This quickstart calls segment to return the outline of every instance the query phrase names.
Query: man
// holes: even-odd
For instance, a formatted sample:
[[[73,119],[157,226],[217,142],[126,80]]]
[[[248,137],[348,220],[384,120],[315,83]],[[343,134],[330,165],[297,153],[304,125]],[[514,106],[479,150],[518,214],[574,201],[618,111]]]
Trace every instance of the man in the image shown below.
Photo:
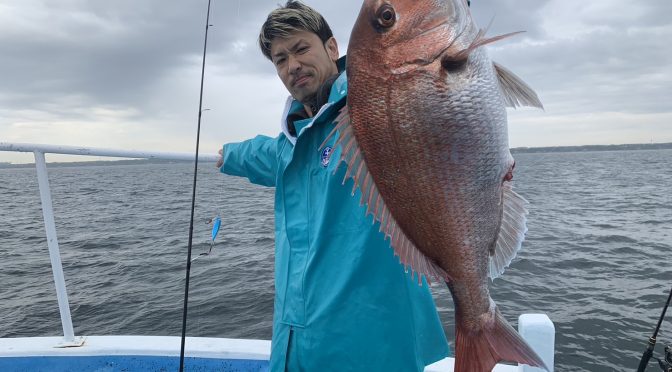
[[[223,155],[217,165],[224,174],[247,177],[252,183],[276,187],[275,202],[275,288],[274,321],[271,360],[271,371],[422,371],[426,366],[448,355],[448,346],[427,283],[420,286],[406,273],[371,217],[365,218],[365,208],[359,205],[360,194],[351,195],[352,179],[343,186],[344,166],[333,176],[339,153],[329,159],[334,140],[322,151],[318,148],[334,127],[333,121],[346,102],[347,86],[344,70],[345,60],[339,58],[337,44],[324,18],[313,9],[297,1],[290,0],[282,7],[271,12],[261,30],[259,41],[263,54],[275,65],[278,75],[290,94],[282,120],[282,133],[276,138],[261,136],[239,143],[226,144],[219,153]]]

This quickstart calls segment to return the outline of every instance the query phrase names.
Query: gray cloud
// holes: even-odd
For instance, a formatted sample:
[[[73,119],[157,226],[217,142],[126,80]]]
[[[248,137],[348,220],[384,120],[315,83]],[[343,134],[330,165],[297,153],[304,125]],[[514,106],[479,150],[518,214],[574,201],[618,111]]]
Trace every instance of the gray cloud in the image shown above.
[[[24,141],[43,142],[48,140],[21,135],[15,124],[29,122],[38,127],[54,122],[93,122],[103,120],[99,112],[120,112],[114,119],[132,121],[129,131],[145,123],[149,127],[160,125],[166,136],[180,137],[186,122],[193,120],[198,91],[206,5],[207,1],[160,0],[97,2],[74,0],[51,2],[36,0],[8,0],[0,4],[0,139],[11,137]],[[491,46],[489,55],[519,75],[538,91],[548,109],[541,116],[549,119],[589,113],[622,112],[634,115],[670,114],[669,93],[672,89],[672,50],[668,41],[672,38],[672,3],[668,0],[634,1],[624,0],[472,0],[472,12],[478,24],[485,28],[492,19],[490,35],[522,30],[527,32]],[[269,12],[282,1],[213,1],[205,92],[215,95],[205,98],[215,117],[225,120],[228,111],[236,113],[235,122],[265,120],[278,115],[276,105],[262,116],[236,110],[236,101],[255,101],[254,90],[278,89],[264,95],[263,102],[285,95],[273,67],[259,52],[256,40],[260,27]],[[344,54],[352,27],[361,7],[361,0],[306,0],[327,18]],[[275,120],[263,127],[254,125],[254,130],[270,133],[278,132]],[[236,139],[218,131],[221,141]],[[668,128],[662,137],[672,141],[672,133]],[[250,134],[239,130],[240,136]]]
[[[502,48],[495,48],[491,54],[494,58],[504,62],[515,70],[519,67],[524,71],[524,77],[563,113],[578,112],[621,111],[637,113],[666,112],[670,110],[668,93],[672,85],[672,49],[666,41],[672,38],[672,26],[668,19],[666,23],[657,13],[672,11],[670,4],[658,8],[649,3],[637,5],[635,14],[629,19],[602,13],[583,13],[583,17],[575,19],[573,27],[564,34],[555,29],[558,34],[549,34],[551,30],[547,30],[536,37],[527,36]]]
[[[132,105],[146,95],[152,83],[163,76],[170,68],[183,62],[183,58],[199,50],[196,42],[201,37],[195,24],[196,18],[192,9],[173,1],[171,6],[166,2],[80,2],[46,4],[32,15],[30,6],[18,7],[15,16],[27,18],[28,24],[16,25],[16,33],[4,33],[0,40],[0,51],[5,58],[0,59],[0,69],[8,73],[3,82],[3,93],[10,92],[18,97],[11,103],[31,106],[63,93],[80,95],[89,100],[114,105]],[[32,102],[20,99],[25,96],[32,96]]]

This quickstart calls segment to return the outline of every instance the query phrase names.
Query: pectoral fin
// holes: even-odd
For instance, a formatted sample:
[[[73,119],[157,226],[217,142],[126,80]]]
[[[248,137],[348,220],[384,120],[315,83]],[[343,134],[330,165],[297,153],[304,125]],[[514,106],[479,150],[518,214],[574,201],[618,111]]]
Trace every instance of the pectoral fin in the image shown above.
[[[507,69],[497,63],[493,63],[496,72],[503,97],[507,106],[511,107],[524,106],[537,107],[543,109],[543,105],[534,90],[517,76]]]
[[[502,219],[499,233],[493,253],[490,258],[489,269],[489,275],[492,280],[502,275],[504,271],[509,265],[520,249],[527,231],[526,222],[527,208],[528,202],[513,190],[510,182],[506,181],[503,185],[502,208]]]

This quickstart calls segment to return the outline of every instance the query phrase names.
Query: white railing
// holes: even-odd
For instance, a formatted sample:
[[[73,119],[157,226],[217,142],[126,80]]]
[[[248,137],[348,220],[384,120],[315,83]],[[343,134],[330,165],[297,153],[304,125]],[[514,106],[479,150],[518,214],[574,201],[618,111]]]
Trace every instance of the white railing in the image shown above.
[[[135,151],[113,149],[95,148],[71,146],[47,145],[43,144],[13,143],[0,142],[0,151],[19,152],[27,152],[32,153],[39,152],[44,154],[48,153],[73,155],[111,157],[121,158],[142,159],[183,160],[189,161],[195,158],[194,154],[190,153],[157,152]],[[199,161],[208,161],[213,162],[217,160],[217,155],[211,154],[199,154]]]
[[[45,155],[47,153],[89,156],[142,159],[181,160],[195,160],[195,154],[184,153],[152,152],[94,148],[21,143],[8,143],[0,142],[0,151],[19,152],[32,152],[34,155],[46,234],[58,302],[64,337],[59,346],[66,347],[81,346],[83,342],[82,337],[75,337],[73,327],[61,260],[56,230]],[[216,161],[217,155],[210,154],[206,155],[199,154],[199,161]]]

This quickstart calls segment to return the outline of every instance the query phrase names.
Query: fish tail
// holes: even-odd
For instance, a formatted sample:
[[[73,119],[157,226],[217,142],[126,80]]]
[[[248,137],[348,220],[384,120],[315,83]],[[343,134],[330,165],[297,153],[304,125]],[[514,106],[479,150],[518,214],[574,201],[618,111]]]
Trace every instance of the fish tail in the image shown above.
[[[549,370],[544,362],[510,324],[504,318],[495,307],[494,321],[487,327],[477,332],[470,332],[458,323],[456,330],[456,351],[455,372],[480,372],[491,371],[498,362],[503,361],[515,362]]]

